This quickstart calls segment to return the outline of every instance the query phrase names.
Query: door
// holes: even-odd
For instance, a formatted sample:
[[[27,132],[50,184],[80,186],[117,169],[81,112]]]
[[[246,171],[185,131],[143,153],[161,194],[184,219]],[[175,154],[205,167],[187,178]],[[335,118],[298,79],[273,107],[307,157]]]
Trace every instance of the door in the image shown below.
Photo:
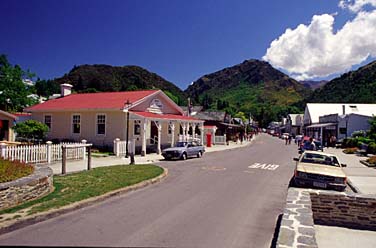
[[[157,144],[158,142],[158,128],[153,120],[152,122],[151,120],[150,138],[150,144]]]

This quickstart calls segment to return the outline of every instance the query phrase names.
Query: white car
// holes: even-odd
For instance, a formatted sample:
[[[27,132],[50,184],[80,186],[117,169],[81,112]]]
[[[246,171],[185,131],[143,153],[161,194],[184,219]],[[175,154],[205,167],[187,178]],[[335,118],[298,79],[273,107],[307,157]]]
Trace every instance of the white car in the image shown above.
[[[345,173],[342,168],[347,166],[339,161],[338,157],[332,154],[315,151],[306,151],[298,158],[293,158],[296,162],[296,166],[294,174],[294,181],[297,186],[304,186],[333,189],[340,191],[345,191],[347,184],[347,178]]]

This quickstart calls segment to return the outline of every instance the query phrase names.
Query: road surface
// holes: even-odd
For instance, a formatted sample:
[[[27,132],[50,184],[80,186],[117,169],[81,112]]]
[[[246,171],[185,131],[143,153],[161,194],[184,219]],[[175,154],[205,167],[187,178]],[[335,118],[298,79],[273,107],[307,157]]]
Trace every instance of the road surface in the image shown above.
[[[185,161],[163,161],[158,164],[169,169],[169,176],[161,182],[137,191],[118,196],[82,209],[39,223],[0,236],[0,245],[45,246],[89,246],[122,247],[255,247],[270,247],[278,216],[284,207],[288,185],[293,173],[294,167],[293,157],[298,155],[296,144],[286,145],[283,140],[261,133],[250,146],[226,151],[207,153],[200,159],[189,159]]]

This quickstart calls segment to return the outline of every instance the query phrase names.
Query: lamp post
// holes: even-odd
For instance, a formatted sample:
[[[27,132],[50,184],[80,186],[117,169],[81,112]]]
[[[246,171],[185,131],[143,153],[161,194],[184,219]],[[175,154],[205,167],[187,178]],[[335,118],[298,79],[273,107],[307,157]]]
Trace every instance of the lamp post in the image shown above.
[[[123,112],[127,113],[126,114],[127,129],[126,132],[126,153],[125,158],[128,158],[129,152],[128,148],[129,136],[129,108],[130,108],[132,104],[129,100],[128,98],[126,102],[125,101]]]

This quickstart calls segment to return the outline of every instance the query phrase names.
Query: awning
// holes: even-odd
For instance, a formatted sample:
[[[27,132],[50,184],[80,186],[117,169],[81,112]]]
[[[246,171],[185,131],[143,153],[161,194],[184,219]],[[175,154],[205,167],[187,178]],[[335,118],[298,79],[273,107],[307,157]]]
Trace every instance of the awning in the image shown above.
[[[171,114],[160,114],[148,112],[140,112],[130,111],[130,113],[147,118],[153,119],[172,120],[184,121],[191,122],[204,122],[204,121],[199,119],[188,116],[177,115]]]
[[[315,123],[317,124],[312,124],[312,125],[305,127],[308,128],[319,128],[323,127],[334,126],[338,124],[336,123]]]
[[[230,127],[234,127],[243,128],[243,126],[238,124],[233,124],[221,122],[220,124],[226,126]]]

